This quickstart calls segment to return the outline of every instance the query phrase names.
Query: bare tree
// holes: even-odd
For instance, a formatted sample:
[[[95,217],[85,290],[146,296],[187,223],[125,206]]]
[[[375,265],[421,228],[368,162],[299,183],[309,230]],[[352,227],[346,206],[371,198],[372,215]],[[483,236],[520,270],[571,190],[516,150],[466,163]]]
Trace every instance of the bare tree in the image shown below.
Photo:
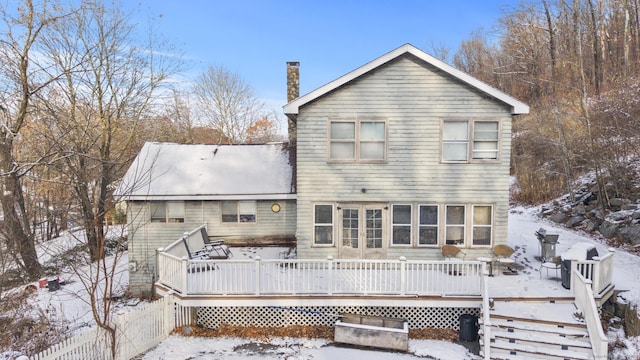
[[[43,32],[64,17],[61,8],[45,4],[39,7],[31,0],[25,0],[22,6],[11,9],[0,7],[0,15],[4,21],[5,32],[0,39],[0,83],[3,87],[0,91],[0,186],[2,209],[4,216],[4,236],[17,264],[25,270],[31,280],[37,279],[42,274],[42,267],[38,261],[33,230],[30,224],[26,196],[24,192],[23,179],[34,167],[47,161],[53,155],[49,153],[41,154],[40,158],[24,158],[18,150],[25,140],[20,137],[30,122],[33,99],[56,79],[59,75],[50,71],[45,61],[38,58],[38,53],[41,48],[40,42]]]
[[[196,107],[199,111],[199,117],[203,123],[209,124],[215,130],[226,137],[231,145],[246,142],[249,129],[259,120],[264,117],[264,104],[255,97],[251,86],[238,75],[221,66],[214,67],[212,66],[198,76],[193,87],[193,91],[196,102]]]
[[[140,121],[152,113],[151,108],[157,105],[170,75],[179,68],[180,62],[177,57],[156,55],[160,53],[170,53],[171,49],[157,47],[153,33],[142,39],[136,32],[137,28],[116,4],[106,5],[99,2],[83,2],[74,13],[63,21],[59,21],[44,35],[44,49],[49,57],[49,67],[64,76],[36,100],[39,108],[40,138],[45,148],[52,148],[58,154],[59,160],[51,165],[74,194],[90,260],[88,273],[77,265],[73,267],[86,289],[96,324],[110,334],[113,354],[116,350],[115,329],[111,321],[112,296],[114,292],[115,263],[122,254],[122,250],[116,243],[114,256],[106,257],[107,246],[108,214],[115,209],[114,188],[143,143],[138,130]]]

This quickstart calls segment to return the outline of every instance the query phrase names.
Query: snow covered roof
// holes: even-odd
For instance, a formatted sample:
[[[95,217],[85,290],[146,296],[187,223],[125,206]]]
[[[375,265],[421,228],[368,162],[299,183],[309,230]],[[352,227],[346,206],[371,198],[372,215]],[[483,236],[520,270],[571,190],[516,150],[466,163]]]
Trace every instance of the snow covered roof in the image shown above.
[[[294,116],[298,114],[300,107],[328,93],[353,80],[405,54],[410,54],[441,70],[485,94],[498,100],[510,106],[512,114],[529,114],[529,106],[522,102],[455,68],[417,48],[410,44],[406,44],[368,63],[329,83],[317,89],[290,102],[284,106],[284,112],[289,116]]]
[[[249,145],[212,145],[157,143],[148,142],[143,147],[128,170],[116,191],[116,195],[121,196],[128,200],[218,200],[233,199],[237,200],[248,199],[256,200],[265,199],[295,199],[295,190],[292,183],[293,170],[289,160],[289,152],[285,144]]]

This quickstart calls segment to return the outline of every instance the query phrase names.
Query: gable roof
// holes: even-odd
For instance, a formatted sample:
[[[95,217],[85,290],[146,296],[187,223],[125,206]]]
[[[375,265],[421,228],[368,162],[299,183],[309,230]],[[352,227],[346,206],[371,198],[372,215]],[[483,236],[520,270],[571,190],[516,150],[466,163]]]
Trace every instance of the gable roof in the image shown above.
[[[146,142],[143,147],[124,176],[115,194],[129,200],[241,200],[245,199],[258,200],[295,199],[294,188],[292,184],[293,170],[289,160],[289,152],[287,146],[281,143],[262,145],[207,145]]]
[[[300,107],[315,100],[320,97],[369,72],[405,54],[410,54],[443,71],[464,83],[493,98],[510,106],[512,115],[529,114],[529,106],[522,102],[459,70],[428,54],[410,44],[406,44],[372,61],[313,91],[295,99],[284,106],[284,111],[286,115],[297,115]]]

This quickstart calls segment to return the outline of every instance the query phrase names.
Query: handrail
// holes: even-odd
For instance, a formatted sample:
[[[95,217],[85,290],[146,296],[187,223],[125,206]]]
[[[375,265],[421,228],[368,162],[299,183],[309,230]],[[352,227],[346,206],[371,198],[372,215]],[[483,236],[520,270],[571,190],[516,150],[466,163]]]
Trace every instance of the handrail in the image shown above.
[[[599,294],[610,285],[612,284],[613,278],[613,258],[614,252],[610,250],[610,252],[600,257],[595,257],[591,260],[575,260],[571,262],[571,283],[574,283],[574,270],[577,270],[585,279],[590,280],[592,289],[595,294]]]
[[[592,281],[587,279],[576,269],[574,269],[573,277],[576,281],[572,285],[572,292],[575,298],[575,305],[582,314],[586,323],[592,348],[594,359],[599,360],[603,360],[607,359],[608,345],[608,340],[603,330],[594,297],[594,293],[591,288]]]
[[[487,267],[487,263],[483,262],[482,267],[482,284],[483,282],[482,291],[483,336],[484,340],[483,342],[484,346],[483,349],[484,355],[484,359],[489,360],[491,359],[491,324],[490,317],[491,303],[489,297],[489,273]]]

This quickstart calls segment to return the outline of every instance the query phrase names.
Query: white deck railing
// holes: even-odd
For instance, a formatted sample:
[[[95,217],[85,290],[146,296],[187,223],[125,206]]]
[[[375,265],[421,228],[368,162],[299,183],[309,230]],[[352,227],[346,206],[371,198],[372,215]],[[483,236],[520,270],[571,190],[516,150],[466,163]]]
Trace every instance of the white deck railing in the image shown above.
[[[604,332],[601,324],[597,306],[594,299],[594,291],[592,291],[592,281],[587,279],[576,270],[573,270],[572,283],[572,292],[575,298],[575,306],[581,311],[585,321],[589,335],[590,342],[591,342],[594,359],[599,360],[607,359],[608,345],[608,340]]]
[[[259,258],[252,260],[191,260],[185,257],[181,258],[158,250],[158,283],[170,288],[183,295],[249,295],[253,296],[270,295],[374,295],[477,296],[481,294],[482,263],[475,261],[416,261],[403,259],[393,260],[334,259],[330,257],[326,259],[275,259],[263,260]]]
[[[591,260],[580,260],[571,262],[571,284],[574,284],[577,280],[575,279],[576,271],[591,282],[591,287],[594,294],[599,294],[613,283],[613,252],[610,252],[600,257],[595,257]]]

